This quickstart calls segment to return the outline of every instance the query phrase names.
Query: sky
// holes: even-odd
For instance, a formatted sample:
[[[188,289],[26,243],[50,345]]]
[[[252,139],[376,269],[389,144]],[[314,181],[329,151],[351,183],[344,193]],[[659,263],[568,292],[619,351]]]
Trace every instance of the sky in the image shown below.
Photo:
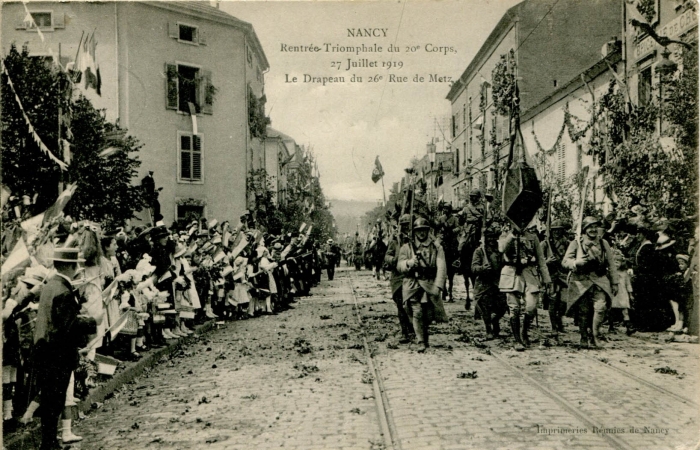
[[[520,0],[438,0],[386,1],[358,1],[299,2],[283,1],[221,1],[223,11],[252,24],[270,65],[270,70],[265,75],[267,110],[274,128],[294,138],[298,144],[310,147],[318,162],[320,181],[326,197],[330,199],[372,201],[382,200],[382,186],[371,182],[371,175],[377,155],[383,166],[386,192],[402,177],[412,158],[424,156],[428,142],[436,137],[438,152],[445,147],[444,137],[449,137],[450,104],[446,97],[450,88],[449,78],[457,80],[507,9],[517,4]],[[340,46],[382,46],[383,52],[291,52],[289,48],[315,45],[325,51],[325,43]],[[345,82],[325,84],[303,81],[309,77],[343,77]],[[347,71],[348,58],[361,65],[378,67],[354,67]],[[443,81],[430,81],[430,74],[444,77]],[[362,77],[362,82],[350,82],[352,74]],[[388,52],[388,46],[395,44],[399,52]],[[412,82],[415,76],[424,76],[424,82]],[[368,38],[364,30],[371,30]]]

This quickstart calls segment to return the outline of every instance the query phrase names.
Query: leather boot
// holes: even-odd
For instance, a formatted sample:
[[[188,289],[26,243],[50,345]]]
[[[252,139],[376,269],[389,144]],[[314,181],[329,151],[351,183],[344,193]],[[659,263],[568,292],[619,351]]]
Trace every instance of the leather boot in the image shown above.
[[[550,322],[552,330],[556,333],[559,332],[559,320],[557,312],[553,305],[550,304],[549,313]]]
[[[500,317],[494,317],[492,320],[492,330],[493,336],[494,338],[498,338],[500,333]]]
[[[529,348],[531,344],[528,332],[533,320],[534,316],[526,313],[523,320],[522,335],[522,342],[525,347]]]
[[[589,337],[587,325],[587,321],[583,318],[579,317],[579,322],[580,341],[579,348],[585,349],[589,348]]]
[[[422,310],[421,324],[422,328],[421,333],[422,331],[422,341],[423,345],[422,349],[419,349],[418,352],[421,353],[425,352],[429,346],[429,334],[428,311],[428,305],[421,302],[420,306]]]
[[[602,346],[600,338],[600,333],[599,329],[604,319],[604,312],[594,311],[592,327],[592,344],[594,348],[601,348]]]
[[[624,321],[624,323],[626,330],[627,337],[628,336],[630,336],[636,332],[636,331],[629,320]]]
[[[523,351],[524,349],[521,339],[520,332],[520,320],[519,316],[510,316],[510,323],[515,343],[514,344],[514,349],[517,351]]]

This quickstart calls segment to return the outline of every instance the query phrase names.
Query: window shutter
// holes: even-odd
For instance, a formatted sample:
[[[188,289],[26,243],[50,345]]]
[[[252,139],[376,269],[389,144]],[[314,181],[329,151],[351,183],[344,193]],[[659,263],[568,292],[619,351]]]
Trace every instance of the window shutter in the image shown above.
[[[203,29],[198,29],[197,34],[198,32],[198,43],[201,45],[207,45],[206,34]]]
[[[564,181],[566,177],[566,162],[565,145],[560,143],[557,149],[558,157],[558,177],[560,181]]]
[[[168,33],[170,38],[177,39],[179,38],[179,27],[177,23],[178,22],[169,22],[168,25]]]
[[[192,180],[202,180],[202,166],[201,168],[202,161],[201,142],[201,138],[195,135],[193,138],[192,164]]]
[[[18,20],[15,28],[19,30],[26,30],[28,26],[28,23],[24,21],[26,14],[24,11],[18,16]]]
[[[191,140],[190,136],[180,136],[180,178],[184,180],[188,180],[192,178],[191,163]]]
[[[64,29],[65,27],[65,14],[63,13],[54,13],[56,14],[52,14],[52,25],[54,29]]]
[[[213,114],[213,96],[211,91],[212,81],[212,75],[211,71],[207,70],[203,70],[201,73],[201,78],[199,88],[201,90],[200,97],[202,100],[200,108],[201,112],[205,114]]]
[[[175,64],[171,64],[165,63],[166,83],[165,91],[166,95],[166,109],[170,109],[177,110],[178,106],[178,80],[177,67]]]

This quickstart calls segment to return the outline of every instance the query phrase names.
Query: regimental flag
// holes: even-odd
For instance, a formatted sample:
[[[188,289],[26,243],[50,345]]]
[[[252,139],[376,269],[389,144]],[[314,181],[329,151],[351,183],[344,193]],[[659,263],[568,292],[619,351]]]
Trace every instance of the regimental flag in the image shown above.
[[[373,169],[371,178],[374,183],[377,183],[384,175],[383,169],[379,160],[378,155],[375,160],[375,168]]]

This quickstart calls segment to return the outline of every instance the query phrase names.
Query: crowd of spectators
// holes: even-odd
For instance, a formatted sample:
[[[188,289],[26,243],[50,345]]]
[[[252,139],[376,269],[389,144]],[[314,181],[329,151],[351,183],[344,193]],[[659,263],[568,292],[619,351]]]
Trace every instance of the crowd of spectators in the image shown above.
[[[202,219],[167,227],[160,221],[149,227],[106,229],[93,222],[79,222],[60,216],[42,224],[29,235],[13,229],[4,229],[3,242],[4,256],[3,291],[3,422],[5,431],[30,423],[35,413],[42,416],[42,429],[48,416],[54,430],[59,417],[48,415],[50,408],[41,404],[56,403],[55,397],[61,396],[62,428],[58,434],[64,444],[81,441],[70,429],[76,405],[102,377],[112,375],[120,361],[137,361],[148,351],[193,334],[194,326],[212,320],[239,320],[282,312],[298,297],[308,295],[311,287],[320,281],[322,267],[334,268],[339,260],[337,249],[330,240],[322,244],[310,239],[311,227],[303,224],[300,230],[273,236],[257,228],[247,211],[235,228],[228,222]],[[56,358],[45,350],[49,341],[54,353],[75,347],[77,363],[69,368],[66,383],[41,376]],[[64,295],[75,295],[76,317],[62,318],[58,302],[45,288],[60,277],[71,282]],[[69,339],[56,330],[78,318],[87,324],[74,336]],[[25,241],[27,258],[17,262],[17,250]],[[60,271],[62,264],[75,264],[74,272]],[[61,256],[67,252],[77,255],[66,263]],[[44,435],[44,440],[56,439],[56,431]],[[55,441],[43,445],[51,449]]]

